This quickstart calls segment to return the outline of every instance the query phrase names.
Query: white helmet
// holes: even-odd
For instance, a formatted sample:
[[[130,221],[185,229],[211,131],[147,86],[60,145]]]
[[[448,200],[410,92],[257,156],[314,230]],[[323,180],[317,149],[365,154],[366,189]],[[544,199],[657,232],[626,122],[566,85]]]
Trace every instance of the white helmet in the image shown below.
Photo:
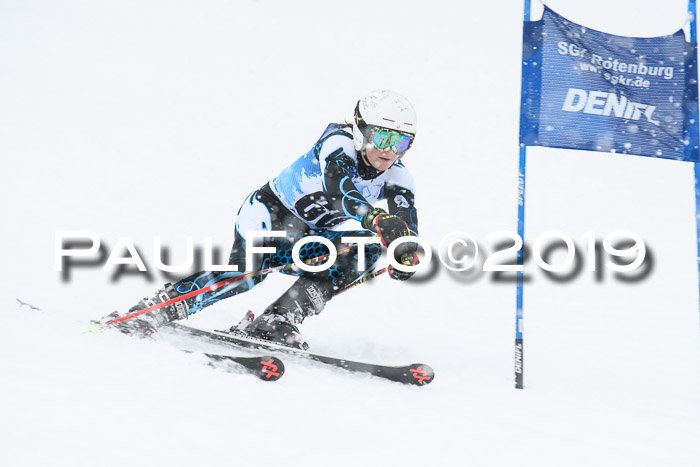
[[[386,90],[376,90],[359,100],[356,106],[354,114],[353,133],[355,150],[360,151],[367,147],[372,136],[372,131],[377,127],[397,131],[415,137],[416,115],[414,108],[406,98],[392,91]]]

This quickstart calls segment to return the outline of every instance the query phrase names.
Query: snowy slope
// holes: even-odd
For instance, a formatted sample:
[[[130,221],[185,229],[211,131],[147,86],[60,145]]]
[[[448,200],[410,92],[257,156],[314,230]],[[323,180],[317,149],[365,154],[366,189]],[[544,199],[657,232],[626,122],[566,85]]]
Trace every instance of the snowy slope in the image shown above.
[[[305,322],[303,332],[318,352],[387,363],[429,362],[438,373],[434,384],[419,389],[291,361],[283,379],[273,384],[208,369],[199,357],[178,352],[171,343],[137,341],[119,335],[86,333],[86,321],[116,309],[124,310],[168,280],[154,268],[152,238],[159,235],[175,263],[184,259],[184,237],[192,236],[199,247],[209,235],[226,258],[240,201],[308,149],[328,124],[350,116],[357,98],[373,88],[390,87],[409,97],[418,111],[418,138],[405,161],[417,179],[421,235],[435,247],[450,231],[467,231],[488,251],[487,233],[516,229],[517,152],[522,4],[518,2],[351,2],[136,2],[4,2],[0,7],[0,130],[3,267],[0,282],[0,466],[87,466],[228,464],[243,465],[379,465],[388,462],[407,465],[579,465],[692,466],[700,456],[700,363],[693,177],[691,164],[639,157],[540,149],[528,150],[526,242],[551,229],[564,231],[578,241],[584,231],[635,230],[653,252],[653,267],[645,280],[627,284],[606,271],[601,280],[585,271],[560,284],[528,265],[532,280],[526,285],[526,390],[512,389],[514,284],[498,282],[490,274],[460,275],[439,267],[432,278],[408,286],[383,277],[335,299],[321,315]],[[657,36],[677,31],[685,19],[685,2],[677,0],[552,0],[548,5],[572,21],[619,35]],[[68,281],[53,269],[55,230],[91,230],[111,249],[122,235],[132,238],[153,273],[117,276],[97,266],[74,268]],[[259,312],[291,283],[290,277],[271,277],[250,293],[209,308],[190,320],[200,326],[223,327],[238,321],[247,308]],[[19,307],[16,296],[42,309]]]

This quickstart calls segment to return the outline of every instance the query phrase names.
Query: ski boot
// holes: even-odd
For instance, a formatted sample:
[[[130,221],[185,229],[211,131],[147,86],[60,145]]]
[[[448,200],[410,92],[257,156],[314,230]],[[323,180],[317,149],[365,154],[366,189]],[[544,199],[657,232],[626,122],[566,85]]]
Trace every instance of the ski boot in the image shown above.
[[[137,317],[122,321],[113,325],[117,329],[123,333],[140,337],[153,337],[157,332],[157,328],[176,320],[187,318],[189,306],[187,302],[183,300],[172,304],[143,314]],[[169,282],[151,298],[146,297],[141,300],[134,306],[130,308],[128,314],[160,304],[179,296],[173,287]]]
[[[332,286],[309,278],[301,277],[281,296],[274,302],[257,318],[249,311],[239,325],[231,328],[230,332],[243,334],[247,336],[307,351],[309,345],[299,331],[298,327],[306,317],[320,313],[332,296]]]
[[[310,347],[299,331],[297,325],[289,321],[286,316],[274,313],[265,312],[256,319],[250,310],[239,325],[232,327],[229,332],[239,335],[267,341],[302,350],[306,350]]]

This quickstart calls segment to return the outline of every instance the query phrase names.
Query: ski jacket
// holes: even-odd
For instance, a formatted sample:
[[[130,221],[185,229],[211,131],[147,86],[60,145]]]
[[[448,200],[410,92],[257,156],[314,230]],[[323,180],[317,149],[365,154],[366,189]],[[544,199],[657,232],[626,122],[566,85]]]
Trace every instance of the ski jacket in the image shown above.
[[[412,235],[417,235],[417,215],[415,205],[415,183],[408,170],[399,159],[388,169],[381,172],[358,161],[358,153],[354,150],[352,127],[333,123],[328,126],[320,138],[308,152],[300,157],[270,182],[270,187],[287,209],[313,229],[328,229],[350,219],[361,221],[363,215],[378,201],[387,199],[389,213],[397,215],[406,222]]]

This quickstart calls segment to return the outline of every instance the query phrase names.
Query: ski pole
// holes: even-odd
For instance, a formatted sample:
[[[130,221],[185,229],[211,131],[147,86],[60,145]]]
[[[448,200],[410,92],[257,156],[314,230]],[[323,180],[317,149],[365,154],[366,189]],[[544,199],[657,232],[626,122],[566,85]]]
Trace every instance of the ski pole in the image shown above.
[[[382,274],[388,270],[388,266],[377,271],[373,272],[362,278],[358,280],[347,285],[335,293],[336,296],[348,290],[368,281]]]
[[[222,287],[241,280],[275,272],[282,272],[295,269],[296,265],[293,263],[250,272],[234,277],[223,280],[211,285],[179,296],[171,299],[125,315],[120,317],[114,317],[114,314],[108,315],[103,323],[104,318],[96,323],[100,327],[107,327],[142,315],[173,304]],[[309,265],[318,263],[327,259],[330,255],[323,255],[304,262]],[[337,254],[342,254],[356,248],[355,246],[348,246],[337,251]]]

